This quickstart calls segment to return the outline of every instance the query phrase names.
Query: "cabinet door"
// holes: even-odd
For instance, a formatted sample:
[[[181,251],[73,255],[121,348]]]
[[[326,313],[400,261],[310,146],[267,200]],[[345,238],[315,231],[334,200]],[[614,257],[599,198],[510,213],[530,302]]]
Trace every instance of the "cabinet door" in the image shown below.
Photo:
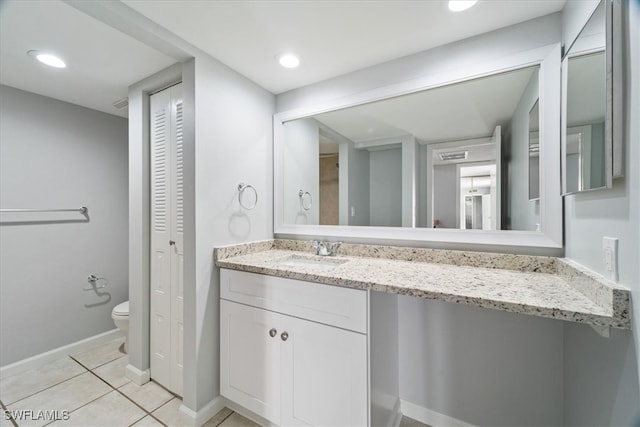
[[[281,347],[279,321],[280,315],[270,312],[221,299],[221,328],[220,333],[221,357],[221,395],[276,424],[280,424],[280,351]],[[277,331],[272,338],[270,333],[272,329]]]
[[[279,332],[278,336],[282,345],[282,425],[337,426],[366,426],[368,421],[367,348],[366,335],[295,318],[284,317],[284,331],[288,333],[287,341],[283,341]]]

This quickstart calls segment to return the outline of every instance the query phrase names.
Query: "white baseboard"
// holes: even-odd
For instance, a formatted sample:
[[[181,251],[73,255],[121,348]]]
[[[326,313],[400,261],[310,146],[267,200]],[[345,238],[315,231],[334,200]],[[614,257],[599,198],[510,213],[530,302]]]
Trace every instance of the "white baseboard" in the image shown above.
[[[244,417],[263,427],[277,427],[277,426],[264,418],[252,412],[228,399],[221,397],[225,403],[224,407],[225,406]]]
[[[394,417],[392,421],[392,427],[399,427],[402,420],[403,415],[402,410],[402,400],[398,399],[394,408]]]
[[[150,381],[150,369],[141,370],[130,364],[126,366],[125,374],[126,378],[127,378],[136,384],[140,386],[145,384]]]
[[[463,421],[434,411],[404,400],[401,400],[401,406],[403,415],[431,426],[436,427],[473,427],[473,425]]]
[[[226,403],[224,399],[219,396],[215,398],[202,408],[196,412],[182,404],[179,408],[182,420],[188,425],[192,427],[199,427],[204,424],[216,414],[224,408]]]
[[[119,329],[114,329],[49,351],[0,367],[0,380],[31,369],[36,369],[50,362],[61,359],[75,353],[78,353],[96,345],[112,340],[120,336],[124,337]]]

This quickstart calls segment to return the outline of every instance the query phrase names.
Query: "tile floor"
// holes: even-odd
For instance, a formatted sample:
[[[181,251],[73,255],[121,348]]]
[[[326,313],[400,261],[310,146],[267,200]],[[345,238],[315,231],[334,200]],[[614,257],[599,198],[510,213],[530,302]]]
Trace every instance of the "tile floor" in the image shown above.
[[[94,347],[89,350],[49,363],[45,366],[0,380],[0,405],[3,412],[0,418],[0,427],[25,427],[49,425],[54,426],[106,426],[110,427],[129,426],[143,427],[168,426],[182,426],[178,410],[182,400],[154,382],[138,386],[124,376],[128,358],[122,351],[120,338]],[[205,424],[206,427],[256,427],[255,423],[225,408]],[[16,414],[15,418],[7,419],[7,414]]]
[[[154,382],[139,386],[125,378],[125,368],[128,363],[128,356],[122,352],[122,339],[119,338],[96,346],[86,351],[49,363],[43,367],[11,376],[0,381],[0,404],[2,411],[0,418],[0,427],[65,426],[91,427],[96,426],[118,427],[122,426],[149,427],[177,427],[182,425],[178,409],[182,400]],[[257,427],[258,425],[225,407],[206,423],[204,427]],[[404,416],[400,427],[429,427]],[[15,417],[8,416],[16,413]]]

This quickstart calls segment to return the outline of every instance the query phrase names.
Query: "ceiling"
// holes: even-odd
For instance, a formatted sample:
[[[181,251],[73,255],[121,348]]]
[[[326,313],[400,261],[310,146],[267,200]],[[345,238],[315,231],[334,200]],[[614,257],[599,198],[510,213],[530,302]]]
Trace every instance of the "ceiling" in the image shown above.
[[[14,1],[2,2],[0,17],[0,83],[28,91],[123,117],[127,115],[127,109],[114,108],[112,102],[127,96],[128,86],[172,64],[175,60],[100,22],[66,4],[56,0]],[[40,64],[27,54],[27,50],[46,50],[60,55],[67,63],[67,69],[54,69]]]
[[[316,82],[493,30],[559,11],[563,8],[566,0],[480,0],[475,7],[460,13],[449,12],[446,1],[365,0],[245,1],[122,0],[126,4],[192,44],[200,48],[273,93],[277,94]],[[295,52],[301,59],[300,68],[285,70],[276,63],[275,56],[287,51]]]
[[[195,47],[211,55],[273,93],[277,94],[346,73],[561,10],[567,0],[482,0],[470,10],[456,14],[448,11],[445,1],[364,0],[250,1],[221,1],[169,0],[159,1],[125,0],[118,5],[135,21],[141,14]],[[127,86],[176,62],[173,58],[152,48],[59,0],[4,0],[0,5],[0,83],[113,114],[126,116],[126,109],[118,110],[110,104],[127,95]],[[32,49],[46,49],[59,53],[70,65],[64,70],[49,69],[37,63],[25,53]],[[276,64],[275,55],[292,50],[300,56],[302,63],[298,69],[285,69]]]

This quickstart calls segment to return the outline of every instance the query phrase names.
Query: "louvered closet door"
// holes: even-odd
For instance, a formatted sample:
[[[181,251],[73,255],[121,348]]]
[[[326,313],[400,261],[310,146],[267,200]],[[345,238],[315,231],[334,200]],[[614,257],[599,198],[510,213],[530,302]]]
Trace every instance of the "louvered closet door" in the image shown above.
[[[181,85],[177,85],[150,96],[151,208],[151,276],[150,315],[151,355],[150,366],[152,378],[176,394],[182,394],[182,357],[183,315],[182,302],[183,228],[182,119]]]
[[[183,197],[184,192],[183,153],[183,119],[182,84],[171,87],[171,116],[172,130],[175,137],[172,144],[171,185],[171,234],[175,243],[172,247],[171,266],[171,383],[170,389],[178,395],[182,395],[183,373],[183,302],[184,298],[183,287],[184,246],[183,241],[184,210]]]

